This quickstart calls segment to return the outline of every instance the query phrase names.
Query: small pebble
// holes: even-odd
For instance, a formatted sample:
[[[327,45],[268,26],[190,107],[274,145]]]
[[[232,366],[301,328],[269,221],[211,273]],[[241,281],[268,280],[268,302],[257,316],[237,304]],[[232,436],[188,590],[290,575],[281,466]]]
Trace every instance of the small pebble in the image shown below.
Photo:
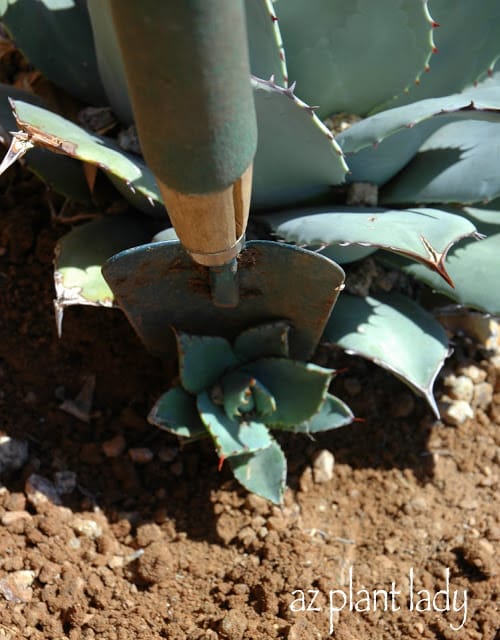
[[[494,370],[499,376],[500,372],[500,354],[491,357],[489,360],[490,365],[492,366]]]
[[[404,505],[403,510],[406,514],[410,515],[416,512],[423,512],[427,510],[428,506],[426,499],[422,496],[417,496]]]
[[[250,522],[250,526],[254,532],[258,532],[264,525],[265,527],[266,519],[266,518],[262,516],[258,515],[258,516],[253,517]]]
[[[95,375],[86,376],[84,383],[75,399],[65,399],[60,406],[60,409],[82,421],[87,423],[90,421],[94,397],[96,379]]]
[[[111,559],[107,562],[109,568],[114,569],[120,568],[124,566],[125,564],[125,558],[119,555],[115,555],[111,557]]]
[[[0,433],[0,473],[7,473],[19,469],[24,466],[28,459],[28,445],[27,441],[13,438],[4,433]]]
[[[128,449],[128,454],[131,460],[136,464],[146,464],[152,461],[154,457],[154,453],[150,449],[143,447],[139,447],[135,448]]]
[[[131,151],[134,153],[141,155],[142,151],[140,145],[139,138],[135,127],[136,126],[132,125],[126,129],[119,132],[118,135],[118,143],[120,147],[126,151]]]
[[[20,603],[26,603],[31,601],[33,593],[31,586],[35,578],[36,574],[34,571],[26,570],[20,570],[9,573],[5,578],[0,580],[0,593],[4,596],[7,601],[15,604]]]
[[[95,539],[99,538],[102,534],[102,529],[100,525],[93,520],[76,517],[73,520],[72,525],[73,529],[84,536],[91,539]]]
[[[472,406],[476,408],[480,408],[484,410],[488,408],[491,404],[493,399],[493,386],[488,382],[481,382],[475,386],[473,394],[472,402]]]
[[[245,507],[259,515],[266,515],[269,513],[270,507],[269,503],[262,497],[255,494],[248,494],[245,500]]]
[[[500,526],[496,526],[494,525],[488,529],[487,533],[489,540],[498,541],[500,541]]]
[[[114,458],[118,457],[124,453],[127,444],[125,439],[122,434],[117,434],[116,436],[103,442],[101,445],[101,448],[105,456],[109,458]]]
[[[444,378],[444,383],[448,389],[448,393],[454,400],[461,400],[470,403],[472,400],[474,392],[474,383],[470,378],[464,375],[457,376],[451,375]]]
[[[465,376],[469,378],[473,383],[475,385],[486,380],[487,374],[484,370],[480,368],[475,365],[470,365],[459,368],[460,374]]]
[[[464,510],[475,510],[479,508],[479,504],[478,500],[472,497],[462,497],[464,498],[460,499],[459,506]]]
[[[441,415],[444,422],[456,426],[463,424],[466,420],[474,417],[474,413],[470,405],[465,400],[456,400],[454,401],[441,403],[440,408]]]
[[[389,537],[391,538],[387,538],[384,542],[384,550],[388,553],[392,554],[394,553],[399,549],[400,545],[399,541],[394,537]]]
[[[17,511],[24,510],[26,506],[26,497],[23,493],[17,492],[13,492],[8,496],[6,501],[4,505],[7,510],[12,511]]]
[[[483,539],[481,540],[470,540],[466,542],[460,550],[462,553],[465,561],[480,571],[488,577],[493,576],[496,570],[496,565],[493,545],[489,542]]]
[[[163,533],[161,529],[157,524],[151,523],[147,523],[137,527],[136,538],[137,545],[140,547],[145,547],[155,541],[163,539]]]
[[[171,462],[177,457],[179,452],[178,448],[174,447],[162,447],[158,453],[158,458],[163,462]]]
[[[278,516],[275,515],[270,517],[267,522],[267,528],[270,530],[281,531],[287,528],[287,521],[282,515]]]
[[[305,618],[301,618],[295,622],[289,627],[287,635],[287,640],[320,640],[322,636],[318,629],[310,622]]]
[[[493,544],[487,540],[485,539],[480,539],[478,543],[482,550],[489,555],[494,556],[495,552],[495,548]]]
[[[326,449],[317,453],[314,458],[312,469],[314,482],[318,484],[324,483],[330,481],[334,475],[334,457],[332,453]]]
[[[378,186],[370,182],[355,182],[348,185],[346,200],[346,204],[352,206],[363,206],[376,207],[378,204]]]
[[[311,490],[313,486],[313,473],[311,467],[307,466],[304,470],[300,476],[299,481],[299,488],[301,492],[305,493]]]
[[[0,521],[2,525],[7,526],[11,525],[13,523],[23,519],[28,520],[32,519],[32,515],[28,512],[24,510],[20,510],[18,511],[13,511],[5,512],[2,516]]]
[[[250,589],[248,585],[244,583],[236,583],[233,587],[233,593],[237,594],[238,595],[243,595],[248,593]]]
[[[486,317],[482,314],[469,311],[461,313],[444,314],[439,316],[439,320],[446,328],[454,333],[462,332],[474,338],[486,349],[492,351],[498,351],[500,330],[498,322],[491,318]]]
[[[220,624],[220,628],[219,630],[222,637],[228,640],[243,640],[248,625],[245,617],[242,611],[236,609],[232,609],[227,611]]]
[[[55,505],[60,505],[62,504],[60,496],[54,484],[46,478],[37,474],[32,474],[27,479],[25,483],[25,491],[28,501],[35,506],[47,503],[51,503]]]
[[[64,471],[56,472],[54,475],[54,481],[55,487],[57,492],[62,495],[66,494],[70,494],[75,488],[77,483],[77,475],[74,471],[66,470]]]

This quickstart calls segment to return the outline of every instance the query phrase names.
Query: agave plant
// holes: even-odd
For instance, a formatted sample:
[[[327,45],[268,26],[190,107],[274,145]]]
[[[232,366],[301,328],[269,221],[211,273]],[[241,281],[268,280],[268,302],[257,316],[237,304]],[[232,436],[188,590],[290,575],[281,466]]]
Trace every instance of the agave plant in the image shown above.
[[[213,439],[221,465],[227,458],[235,476],[244,487],[277,503],[281,502],[286,476],[286,460],[280,447],[270,434],[269,429],[285,430],[311,434],[344,426],[352,421],[352,412],[342,401],[328,393],[328,386],[334,374],[332,370],[290,359],[288,337],[289,327],[286,322],[276,322],[251,328],[240,334],[232,344],[223,337],[190,335],[180,332],[176,333],[179,361],[179,383],[162,395],[150,413],[150,422],[178,436],[191,439],[208,436]]]
[[[251,222],[276,238],[321,252],[346,266],[369,257],[388,268],[406,273],[447,297],[451,304],[466,306],[484,313],[500,314],[500,296],[491,285],[500,245],[500,74],[494,71],[500,52],[500,5],[494,0],[458,4],[452,0],[421,0],[347,3],[342,0],[245,0],[259,139],[254,168]],[[2,168],[26,153],[26,161],[57,190],[72,197],[91,200],[79,161],[100,168],[134,207],[135,216],[106,218],[75,228],[60,243],[55,275],[59,316],[68,304],[113,305],[113,295],[100,275],[100,265],[115,252],[152,240],[151,216],[163,217],[162,200],[153,175],[140,156],[119,146],[123,136],[104,137],[46,109],[38,98],[3,85],[0,117],[5,131],[16,130]],[[31,62],[52,81],[88,105],[111,107],[119,134],[129,131],[134,119],[108,1],[18,0],[0,3],[4,24]],[[383,296],[342,294],[322,338],[324,342],[368,358],[395,374],[426,400],[437,415],[433,383],[449,351],[446,334],[433,315],[412,298],[391,291]],[[51,37],[50,48],[39,36]]]

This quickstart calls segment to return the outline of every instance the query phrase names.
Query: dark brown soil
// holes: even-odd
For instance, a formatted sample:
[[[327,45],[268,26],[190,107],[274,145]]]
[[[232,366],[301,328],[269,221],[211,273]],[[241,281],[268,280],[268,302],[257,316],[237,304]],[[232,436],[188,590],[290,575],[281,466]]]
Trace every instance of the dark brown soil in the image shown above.
[[[500,622],[498,607],[498,546],[500,528],[497,492],[499,469],[500,376],[471,344],[459,349],[448,368],[457,368],[464,358],[485,370],[496,389],[492,405],[476,411],[476,418],[454,427],[435,421],[421,399],[411,400],[404,386],[374,366],[354,359],[342,360],[350,369],[336,380],[334,391],[346,399],[364,421],[313,440],[297,436],[281,439],[289,461],[289,489],[282,509],[242,491],[225,468],[218,473],[216,456],[208,444],[193,444],[180,451],[176,439],[148,425],[144,417],[169,380],[170,368],[149,357],[118,310],[74,307],[65,312],[63,339],[57,338],[53,314],[52,259],[55,240],[69,228],[51,217],[47,193],[37,180],[14,168],[0,181],[0,401],[3,432],[29,445],[21,467],[3,475],[0,491],[0,638],[128,640],[167,638],[174,640],[287,638],[293,640],[334,637],[338,640],[423,638],[493,640]],[[87,379],[97,381],[88,423],[60,408],[65,398],[70,407]],[[316,483],[312,468],[316,453],[326,449],[336,456],[332,480]],[[60,484],[49,500],[35,490],[41,477]],[[443,593],[433,598],[449,577],[450,611]],[[349,611],[349,575],[353,575],[353,605]],[[414,582],[412,605],[409,583],[412,574]]]

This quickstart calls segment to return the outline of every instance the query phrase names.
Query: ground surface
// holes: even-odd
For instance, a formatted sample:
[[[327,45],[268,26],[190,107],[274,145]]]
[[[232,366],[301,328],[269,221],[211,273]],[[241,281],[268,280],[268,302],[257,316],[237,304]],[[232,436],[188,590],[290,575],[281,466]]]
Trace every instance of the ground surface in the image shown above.
[[[145,352],[119,311],[75,307],[66,312],[62,340],[57,339],[53,317],[51,267],[54,242],[68,227],[52,220],[45,192],[38,182],[13,169],[0,183],[0,429],[12,439],[0,440],[0,457],[5,467],[0,492],[0,638],[125,640],[167,638],[174,640],[287,638],[293,640],[334,637],[338,640],[424,638],[493,640],[500,621],[498,610],[498,545],[500,530],[497,490],[499,469],[500,376],[475,347],[462,344],[448,366],[450,370],[473,363],[486,373],[495,394],[476,410],[475,418],[455,427],[435,421],[421,399],[413,402],[404,386],[370,364],[348,359],[349,370],[337,379],[334,391],[349,401],[362,422],[313,440],[297,436],[282,442],[289,460],[289,488],[283,508],[273,507],[239,489],[226,468],[218,473],[216,456],[208,445],[192,445],[180,452],[174,439],[148,425],[144,417],[168,380],[169,372]],[[85,382],[95,377],[95,392],[88,424],[60,407],[64,399],[69,409]],[[314,470],[315,456],[326,449],[335,455],[333,478],[319,483]],[[436,593],[447,586],[451,599]],[[17,456],[21,468],[11,470]],[[36,490],[41,484],[49,500]]]

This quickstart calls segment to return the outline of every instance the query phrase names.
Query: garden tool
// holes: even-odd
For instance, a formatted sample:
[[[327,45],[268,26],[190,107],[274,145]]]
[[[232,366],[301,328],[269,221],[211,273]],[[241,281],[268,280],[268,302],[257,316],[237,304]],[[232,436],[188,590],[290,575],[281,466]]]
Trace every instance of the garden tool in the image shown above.
[[[275,319],[287,319],[291,326],[291,357],[308,360],[316,347],[345,278],[342,269],[323,255],[272,241],[244,242],[250,204],[253,160],[257,142],[257,124],[250,77],[244,6],[243,0],[145,0],[110,0],[114,24],[120,45],[136,123],[144,157],[154,173],[172,223],[181,242],[166,241],[139,246],[114,255],[103,267],[103,274],[120,305],[143,342],[154,355],[170,356],[173,336],[168,327],[192,333],[233,337],[248,327]]]

